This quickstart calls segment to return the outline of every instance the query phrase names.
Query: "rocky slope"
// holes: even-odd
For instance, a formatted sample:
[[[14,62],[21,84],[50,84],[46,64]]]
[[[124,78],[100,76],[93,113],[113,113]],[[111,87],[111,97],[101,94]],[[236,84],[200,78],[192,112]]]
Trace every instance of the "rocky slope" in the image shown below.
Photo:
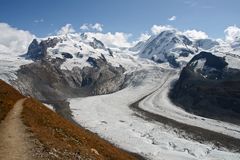
[[[189,112],[206,117],[225,121],[233,123],[240,124],[240,87],[240,70],[228,67],[228,62],[226,62],[225,58],[216,56],[211,53],[207,52],[202,52],[197,55],[193,57],[191,61],[184,67],[178,80],[171,91],[170,96],[175,104],[181,107]]]

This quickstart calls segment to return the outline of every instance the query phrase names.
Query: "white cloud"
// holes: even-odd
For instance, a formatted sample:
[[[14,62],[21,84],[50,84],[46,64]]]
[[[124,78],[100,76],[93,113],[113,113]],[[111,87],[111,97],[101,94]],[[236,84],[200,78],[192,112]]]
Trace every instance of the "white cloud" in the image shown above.
[[[184,1],[185,4],[191,7],[194,7],[198,5],[198,2],[195,0],[188,0]]]
[[[102,32],[103,31],[103,27],[102,29],[103,25],[101,24],[97,23],[95,24],[91,27],[97,31]]]
[[[92,24],[88,24],[87,23],[83,24],[80,28],[81,30],[86,31],[93,31],[102,32],[103,30],[103,25],[99,23]]]
[[[151,29],[151,32],[155,35],[161,33],[162,31],[171,30],[175,30],[172,26],[168,25],[153,25]]]
[[[187,36],[189,38],[195,40],[200,39],[204,39],[208,38],[208,36],[205,32],[201,31],[193,30],[188,30],[182,33]]]
[[[225,36],[225,40],[230,43],[236,42],[240,42],[240,28],[239,28],[236,26],[229,26],[228,28],[224,30]]]
[[[209,37],[208,36],[205,32],[201,31],[193,30],[195,29],[191,30],[187,30],[183,32],[169,25],[153,25],[151,29],[151,32],[155,35],[156,35],[164,31],[171,30],[176,31],[176,33],[183,34],[187,36],[189,38],[193,40],[201,39],[205,39]]]
[[[131,44],[133,46],[134,46],[140,42],[145,42],[152,36],[147,33],[142,33],[137,39],[136,41],[132,41]]]
[[[128,34],[121,32],[117,32],[113,33],[109,32],[104,34],[105,33],[101,33],[87,32],[87,34],[98,39],[104,43],[107,47],[130,47],[131,45],[132,44],[128,42],[128,40],[131,35],[132,34]]]
[[[175,16],[173,16],[167,19],[170,21],[175,21],[177,17]]]
[[[75,32],[75,31],[71,24],[67,24],[61,28],[57,33],[59,35],[65,35],[66,34]]]
[[[44,21],[44,19],[40,18],[42,19],[38,19],[34,20],[34,23],[43,23]]]
[[[89,30],[89,28],[88,24],[84,24],[79,28],[82,30]]]
[[[0,23],[0,53],[13,55],[13,54],[17,55],[21,54],[26,53],[28,47],[31,42],[35,36],[30,33],[30,32],[11,27],[11,26],[5,23]]]
[[[132,44],[128,42],[128,38],[132,35],[127,33],[119,32],[112,33],[110,32],[106,33],[96,32],[92,32],[93,30],[96,31],[102,31],[102,24],[97,23],[93,25],[91,24],[85,24],[80,27],[81,30],[91,30],[90,32],[86,32],[87,35],[91,37],[94,37],[98,39],[104,43],[107,47],[130,47],[131,45]],[[61,28],[57,33],[59,35],[64,35],[70,33],[74,33],[75,31],[71,24],[67,24]]]
[[[147,33],[142,33],[138,39],[138,41],[145,41],[147,40],[152,36]]]

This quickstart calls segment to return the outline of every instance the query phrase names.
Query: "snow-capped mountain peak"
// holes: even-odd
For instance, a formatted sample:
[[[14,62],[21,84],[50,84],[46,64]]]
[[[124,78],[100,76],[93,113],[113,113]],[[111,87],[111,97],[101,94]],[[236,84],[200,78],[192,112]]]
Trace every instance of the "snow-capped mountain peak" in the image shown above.
[[[49,37],[46,39],[40,39],[40,41],[34,39],[30,45],[28,49],[28,51],[26,55],[26,58],[34,60],[44,59],[43,58],[50,60],[53,59],[61,59],[64,61],[61,67],[61,68],[66,69],[71,69],[76,66],[81,68],[85,66],[90,66],[91,64],[87,61],[89,57],[97,59],[104,56],[106,60],[112,61],[108,59],[113,59],[113,51],[110,49],[105,47],[105,45],[99,40],[94,37],[90,37],[86,34],[84,34],[68,33],[70,34]]]
[[[238,42],[230,43],[220,39],[214,39],[206,37],[205,39],[193,39],[188,36],[185,32],[181,32],[175,29],[167,30],[163,31],[156,35],[152,35],[147,41],[141,41],[131,48],[129,50],[137,52],[140,57],[149,59],[154,61],[158,63],[169,63],[173,67],[178,67],[186,65],[186,63],[190,61],[193,56],[202,51],[206,51],[211,52],[217,54],[221,52],[222,56],[225,56],[230,54],[236,57],[240,52],[240,46]],[[229,59],[235,63],[235,61],[231,57],[227,56],[227,60]]]
[[[168,62],[173,66],[178,67],[179,63],[175,60],[179,57],[187,57],[197,51],[197,49],[192,41],[184,35],[179,32],[175,30],[166,30],[157,35],[154,35],[147,40],[142,48],[139,53],[140,57],[148,58],[160,63],[163,62]]]

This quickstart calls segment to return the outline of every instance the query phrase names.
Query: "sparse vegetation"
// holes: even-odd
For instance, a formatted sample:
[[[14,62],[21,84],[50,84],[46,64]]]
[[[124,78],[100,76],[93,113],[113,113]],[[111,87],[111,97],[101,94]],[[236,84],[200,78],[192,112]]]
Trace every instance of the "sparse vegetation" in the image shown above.
[[[4,81],[0,80],[0,121],[4,119],[7,114],[12,108],[16,101],[23,97],[19,92],[12,87],[6,83]]]
[[[27,99],[24,104],[24,108],[22,114],[24,123],[29,127],[31,131],[36,137],[43,145],[45,151],[50,153],[54,153],[51,159],[93,159],[116,160],[131,160],[138,159],[126,152],[116,148],[111,144],[85,129],[73,124],[55,113],[49,109],[39,102],[33,99]]]

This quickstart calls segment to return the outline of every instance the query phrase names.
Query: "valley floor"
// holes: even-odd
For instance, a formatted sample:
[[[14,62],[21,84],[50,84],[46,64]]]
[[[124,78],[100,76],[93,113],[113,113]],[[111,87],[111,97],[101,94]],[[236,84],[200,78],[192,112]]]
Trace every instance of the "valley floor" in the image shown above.
[[[190,114],[175,106],[169,101],[167,96],[170,86],[174,79],[178,76],[177,72],[170,69],[163,68],[159,66],[148,66],[148,67],[137,70],[133,73],[133,77],[126,88],[122,90],[112,94],[82,98],[69,99],[74,118],[79,124],[94,132],[98,133],[102,137],[113,143],[123,149],[140,154],[145,157],[150,159],[159,160],[168,159],[175,160],[184,159],[182,160],[216,159],[236,160],[240,158],[240,154],[233,149],[232,147],[230,152],[227,148],[229,147],[219,147],[210,141],[198,141],[193,139],[183,131],[162,122],[157,121],[152,118],[138,112],[129,106],[140,100],[139,104],[139,108],[148,112],[156,114],[173,120],[177,122],[192,126],[198,126],[216,133],[221,133],[221,135],[238,139],[240,138],[240,131],[239,126],[233,125],[226,123],[208,119]]]

